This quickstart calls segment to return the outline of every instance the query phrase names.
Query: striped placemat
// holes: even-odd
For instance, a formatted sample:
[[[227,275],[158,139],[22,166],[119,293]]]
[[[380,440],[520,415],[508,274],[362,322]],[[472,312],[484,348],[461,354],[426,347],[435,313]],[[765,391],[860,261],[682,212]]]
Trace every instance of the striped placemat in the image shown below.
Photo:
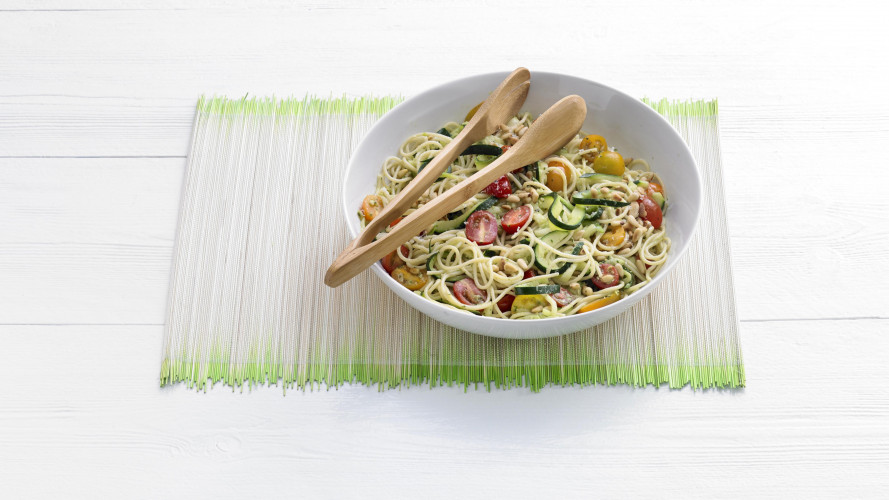
[[[370,126],[401,99],[386,97],[350,99],[202,98],[198,103],[182,199],[169,295],[160,385],[182,382],[202,390],[219,381],[235,388],[267,383],[300,388],[358,382],[385,388],[419,384],[509,388],[522,385],[537,390],[549,385],[610,384],[689,386],[699,388],[744,386],[745,376],[738,334],[724,202],[716,101],[647,102],[669,119],[687,141],[703,172],[704,194],[702,223],[685,257],[657,289],[629,311],[597,327],[560,337],[536,340],[506,340],[480,336],[445,326],[408,307],[368,271],[335,290],[324,286],[322,279],[327,267],[349,240],[339,203],[344,170],[351,153]]]

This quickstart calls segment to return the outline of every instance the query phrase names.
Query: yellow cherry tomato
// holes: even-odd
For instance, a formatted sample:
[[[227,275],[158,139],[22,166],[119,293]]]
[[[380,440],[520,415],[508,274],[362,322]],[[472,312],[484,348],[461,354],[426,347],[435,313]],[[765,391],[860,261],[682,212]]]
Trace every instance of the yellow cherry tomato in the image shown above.
[[[479,103],[468,112],[464,120],[465,121],[467,122],[471,120],[474,116],[483,103],[485,101],[483,101]]]
[[[547,164],[551,171],[547,173],[546,186],[553,191],[561,191],[566,187],[564,182],[570,183],[572,180],[572,171],[560,162],[556,161],[551,161]],[[561,169],[564,174],[564,178],[556,172],[554,170],[556,169]]]
[[[391,276],[398,282],[410,290],[415,291],[424,287],[428,283],[428,278],[425,271],[417,268],[410,268],[404,264],[392,271]]]
[[[612,151],[605,151],[598,155],[593,163],[593,168],[596,173],[623,176],[625,169],[625,165],[623,157],[619,153]]]
[[[586,135],[582,140],[579,147],[584,150],[589,149],[596,148],[600,153],[606,150],[607,144],[605,138],[599,135]]]
[[[379,196],[373,195],[368,195],[363,200],[361,208],[362,213],[366,221],[371,221],[379,214],[383,207],[383,201]]]
[[[616,292],[612,294],[600,299],[594,301],[582,307],[578,312],[581,313],[589,312],[596,309],[601,308],[608,305],[613,303],[620,299],[620,293]]]
[[[535,294],[529,295],[517,295],[510,309],[513,313],[520,311],[525,312],[529,312],[536,307],[540,306],[545,307],[547,306],[547,302],[543,295]]]
[[[617,247],[621,246],[624,242],[626,238],[626,232],[622,226],[618,226],[615,228],[611,229],[602,235],[601,241],[606,245],[612,247]]]

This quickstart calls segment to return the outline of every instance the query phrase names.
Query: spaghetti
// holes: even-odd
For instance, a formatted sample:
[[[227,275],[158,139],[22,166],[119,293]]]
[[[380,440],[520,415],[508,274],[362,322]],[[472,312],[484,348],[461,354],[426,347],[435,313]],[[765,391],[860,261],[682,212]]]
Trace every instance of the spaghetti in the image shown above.
[[[645,286],[665,264],[670,247],[662,218],[666,202],[661,181],[644,159],[623,158],[602,136],[579,134],[548,158],[507,174],[420,235],[413,238],[382,260],[383,266],[397,281],[424,297],[462,311],[498,318],[541,319],[587,312],[613,303]],[[451,122],[438,131],[414,134],[403,143],[397,155],[386,159],[379,175],[375,193],[365,198],[359,214],[363,227],[422,170],[425,166],[466,124]],[[407,215],[488,165],[522,136],[533,120],[526,112],[501,125],[498,131],[460,155],[405,215]]]

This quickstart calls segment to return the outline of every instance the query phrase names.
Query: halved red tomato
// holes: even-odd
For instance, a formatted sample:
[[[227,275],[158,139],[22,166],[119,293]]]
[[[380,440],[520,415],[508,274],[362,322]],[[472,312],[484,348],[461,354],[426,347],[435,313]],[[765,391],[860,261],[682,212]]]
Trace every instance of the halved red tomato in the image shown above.
[[[507,234],[512,234],[519,230],[528,220],[531,217],[532,211],[531,207],[527,205],[523,205],[507,212],[503,217],[500,223]]]
[[[551,294],[551,296],[560,307],[566,306],[572,302],[576,298],[565,287],[561,287],[559,292],[555,294]]]
[[[514,301],[516,297],[515,295],[507,294],[502,297],[497,303],[497,305],[501,312],[506,312],[510,310]]]
[[[466,223],[466,227],[465,231],[467,239],[481,245],[485,245],[493,243],[497,237],[498,227],[497,220],[492,213],[484,210],[479,210],[470,215]]]
[[[602,263],[599,267],[602,274],[601,276],[594,276],[592,279],[593,284],[600,289],[610,288],[616,285],[620,282],[621,274],[621,268],[616,265],[608,263]]]
[[[499,178],[487,186],[483,191],[485,193],[496,197],[500,199],[508,197],[513,192],[508,177],[504,175]]]
[[[534,269],[529,269],[524,272],[523,279],[528,279],[537,276],[537,274]]]
[[[642,219],[651,223],[652,227],[658,229],[661,227],[663,219],[663,213],[660,207],[657,203],[647,196],[642,196],[638,199],[639,203],[639,214]]]
[[[458,301],[464,304],[471,305],[476,305],[484,302],[487,298],[487,293],[479,288],[471,278],[465,278],[453,284],[453,292]]]

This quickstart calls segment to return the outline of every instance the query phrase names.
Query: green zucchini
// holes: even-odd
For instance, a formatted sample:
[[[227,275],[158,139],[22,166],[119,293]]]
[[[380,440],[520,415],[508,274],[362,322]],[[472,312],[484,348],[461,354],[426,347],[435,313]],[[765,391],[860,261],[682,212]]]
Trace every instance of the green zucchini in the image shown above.
[[[541,184],[545,184],[547,179],[546,168],[547,165],[543,162],[538,161],[537,164],[538,176],[538,180]]]
[[[543,210],[547,210],[551,207],[553,203],[558,197],[557,193],[551,192],[539,197],[538,202],[538,206]]]
[[[580,178],[588,180],[591,184],[595,184],[605,182],[623,182],[623,177],[614,175],[607,174],[593,173],[588,173],[580,176]]]
[[[656,202],[660,207],[663,210],[665,206],[665,200],[664,196],[660,193],[652,190],[650,194],[652,200]]]
[[[491,145],[483,144],[473,144],[464,150],[459,156],[468,155],[484,155],[499,156],[502,154],[502,150],[500,147]]]
[[[495,257],[500,255],[500,251],[496,250],[487,249],[483,251],[483,255],[488,258]]]
[[[568,231],[580,227],[586,214],[584,207],[579,205],[576,207],[566,206],[561,197],[557,197],[555,201],[550,206],[547,215],[550,223],[560,229]]]
[[[615,207],[622,207],[630,205],[630,202],[617,201],[608,199],[594,198],[588,198],[575,194],[572,198],[572,202],[576,204],[583,205],[597,205]]]
[[[596,221],[602,216],[604,211],[604,207],[600,206],[596,206],[594,211],[584,216],[584,221]]]
[[[428,258],[426,262],[426,267],[427,271],[431,271],[432,269],[432,265],[436,256],[437,256],[438,252],[436,252],[431,254]]]
[[[487,166],[495,160],[498,156],[488,155],[484,155],[478,154],[475,159],[474,162],[477,167],[481,169]]]
[[[535,249],[535,263],[540,270],[550,272],[554,272],[561,274],[568,270],[573,263],[569,262],[564,263],[558,268],[554,268],[553,262],[557,257],[549,252],[542,245],[538,245]],[[554,248],[558,249],[558,242],[567,239],[570,233],[567,231],[555,230],[541,237],[541,241]],[[579,255],[583,248],[583,241],[576,243],[574,247],[571,251],[572,255]]]
[[[446,221],[437,221],[432,227],[431,232],[434,234],[439,234],[447,231],[464,227],[467,219],[474,212],[480,210],[487,210],[496,204],[498,200],[495,196],[491,196],[480,202],[473,207],[465,210],[462,215]]]
[[[514,288],[516,295],[524,295],[547,294],[552,294],[559,293],[561,288],[559,285],[537,285],[533,286],[517,286]]]
[[[448,137],[452,137],[451,136],[449,132],[446,128],[443,127],[437,131],[437,134],[443,135]]]
[[[470,146],[461,153],[460,156],[469,155],[478,155],[499,156],[503,153],[500,147],[482,144],[475,144]],[[434,157],[429,159],[428,159],[421,162],[418,169],[418,174],[423,170]],[[451,172],[451,168],[449,165],[447,172]],[[438,133],[442,133],[442,130],[446,131],[445,129],[441,129]],[[493,162],[492,158],[488,163]],[[488,164],[485,163],[483,166]]]

